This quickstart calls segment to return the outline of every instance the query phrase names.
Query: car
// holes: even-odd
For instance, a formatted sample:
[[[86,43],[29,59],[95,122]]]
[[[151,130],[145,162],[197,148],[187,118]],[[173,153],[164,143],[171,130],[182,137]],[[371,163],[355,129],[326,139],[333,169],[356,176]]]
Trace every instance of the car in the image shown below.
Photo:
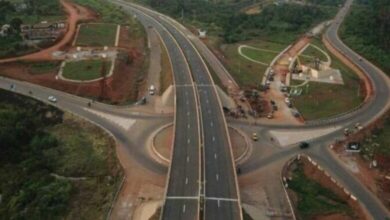
[[[345,128],[344,131],[344,135],[347,136],[351,133],[350,129],[349,128]]]
[[[56,103],[57,102],[57,98],[51,95],[51,96],[48,97],[48,100],[53,103]]]
[[[152,85],[149,87],[149,93],[150,95],[154,95],[155,93],[156,88],[154,87],[156,86]]]
[[[267,116],[268,119],[272,119],[273,118],[273,114],[271,113],[270,112]]]
[[[252,139],[253,141],[257,141],[258,139],[257,133],[255,132],[253,133],[252,134]]]
[[[308,142],[302,142],[299,144],[299,148],[302,149],[310,148],[308,147],[310,146]]]

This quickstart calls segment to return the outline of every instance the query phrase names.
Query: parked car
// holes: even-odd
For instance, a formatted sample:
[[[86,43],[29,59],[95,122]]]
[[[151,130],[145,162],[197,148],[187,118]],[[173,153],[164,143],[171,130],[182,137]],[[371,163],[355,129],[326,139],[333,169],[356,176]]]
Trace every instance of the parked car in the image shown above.
[[[50,102],[55,103],[57,102],[57,98],[53,96],[49,96],[48,99]]]
[[[310,146],[308,142],[302,142],[299,144],[299,148],[304,149],[309,148],[309,146]]]

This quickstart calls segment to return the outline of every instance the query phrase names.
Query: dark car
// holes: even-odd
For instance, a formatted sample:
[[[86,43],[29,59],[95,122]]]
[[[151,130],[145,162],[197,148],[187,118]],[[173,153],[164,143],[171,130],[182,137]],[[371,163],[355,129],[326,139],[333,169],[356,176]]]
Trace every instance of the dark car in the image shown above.
[[[301,142],[299,145],[299,146],[301,149],[305,149],[309,147],[310,146],[309,143],[305,142]]]

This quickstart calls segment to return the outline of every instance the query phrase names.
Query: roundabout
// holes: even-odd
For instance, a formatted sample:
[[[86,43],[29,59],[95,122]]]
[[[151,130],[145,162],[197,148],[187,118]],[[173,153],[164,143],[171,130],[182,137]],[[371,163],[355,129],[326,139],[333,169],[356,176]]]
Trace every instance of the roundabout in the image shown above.
[[[157,159],[157,161],[169,166],[172,149],[173,143],[173,124],[167,124],[167,125],[161,127],[154,133],[150,146],[151,150],[150,153],[155,154],[151,157]],[[249,157],[252,150],[252,145],[248,137],[241,131],[229,125],[228,129],[231,140],[232,146],[232,150],[234,157],[235,162],[238,164],[243,163]]]

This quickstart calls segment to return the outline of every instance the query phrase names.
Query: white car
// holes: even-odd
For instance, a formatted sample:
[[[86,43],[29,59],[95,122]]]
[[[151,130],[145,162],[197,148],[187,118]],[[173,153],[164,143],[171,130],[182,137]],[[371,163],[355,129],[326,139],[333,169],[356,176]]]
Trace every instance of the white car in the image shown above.
[[[49,96],[48,99],[50,102],[56,103],[57,102],[57,98],[53,96]]]
[[[156,89],[154,85],[151,85],[149,89],[149,93],[150,95],[154,95],[155,93],[155,92]]]

